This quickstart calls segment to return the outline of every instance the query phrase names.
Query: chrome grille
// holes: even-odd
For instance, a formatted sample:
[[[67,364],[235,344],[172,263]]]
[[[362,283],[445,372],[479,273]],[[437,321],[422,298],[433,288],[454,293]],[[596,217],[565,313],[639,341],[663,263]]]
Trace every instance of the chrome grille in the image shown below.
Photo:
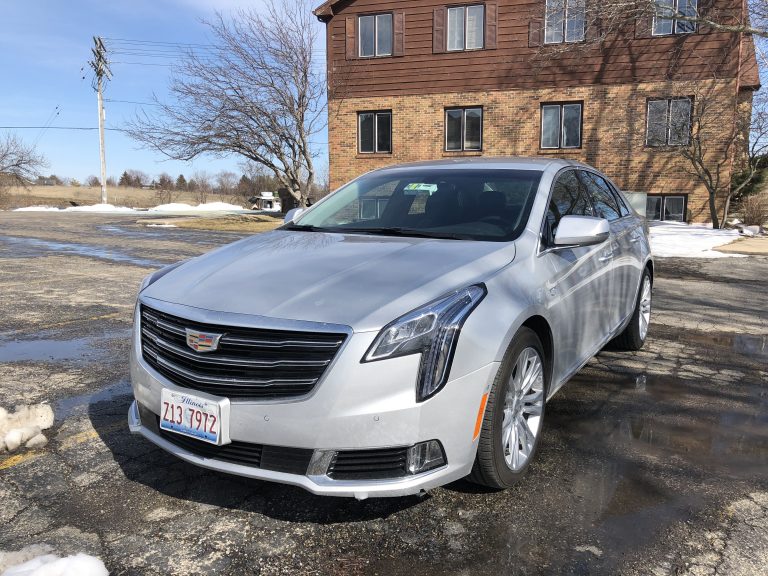
[[[309,393],[324,373],[346,338],[344,333],[308,332],[236,327],[200,323],[180,318],[142,305],[140,323],[143,360],[176,385],[225,397],[241,399],[270,399],[295,397]],[[199,353],[188,347],[186,341],[186,329],[209,333],[222,334],[216,351]]]

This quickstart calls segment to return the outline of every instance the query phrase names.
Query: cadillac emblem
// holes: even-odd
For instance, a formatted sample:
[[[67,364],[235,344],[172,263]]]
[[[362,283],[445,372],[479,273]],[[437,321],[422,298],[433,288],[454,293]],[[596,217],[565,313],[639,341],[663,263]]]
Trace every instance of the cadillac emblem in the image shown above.
[[[200,332],[186,328],[186,341],[188,346],[197,352],[211,352],[217,350],[219,343],[219,341],[222,336],[221,334],[215,334]]]

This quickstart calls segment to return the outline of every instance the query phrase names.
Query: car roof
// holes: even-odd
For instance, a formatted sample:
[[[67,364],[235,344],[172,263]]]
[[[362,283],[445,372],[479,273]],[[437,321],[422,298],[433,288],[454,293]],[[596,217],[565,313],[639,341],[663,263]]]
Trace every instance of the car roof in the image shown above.
[[[592,168],[588,165],[575,161],[558,158],[536,157],[473,157],[471,158],[456,158],[416,162],[393,165],[372,171],[377,173],[406,170],[415,168],[426,169],[432,168],[437,169],[510,169],[544,171],[550,168],[557,169],[570,166]]]

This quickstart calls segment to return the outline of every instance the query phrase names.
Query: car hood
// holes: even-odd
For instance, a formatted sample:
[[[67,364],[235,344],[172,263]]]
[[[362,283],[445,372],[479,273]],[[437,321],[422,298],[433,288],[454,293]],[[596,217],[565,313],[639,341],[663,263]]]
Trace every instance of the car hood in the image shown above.
[[[347,325],[358,331],[377,330],[397,317],[446,293],[478,281],[514,260],[514,243],[463,241],[278,230],[245,239],[189,261],[156,281],[142,293],[143,297],[215,311]]]

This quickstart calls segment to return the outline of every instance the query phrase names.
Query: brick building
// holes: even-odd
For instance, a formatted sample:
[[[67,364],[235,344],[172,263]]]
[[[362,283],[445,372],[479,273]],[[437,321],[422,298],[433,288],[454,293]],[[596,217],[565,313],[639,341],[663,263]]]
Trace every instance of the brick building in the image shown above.
[[[752,39],[741,34],[716,31],[669,18],[640,19],[596,43],[590,41],[596,25],[586,23],[583,0],[503,0],[450,5],[443,0],[328,0],[314,12],[326,24],[329,95],[330,184],[332,189],[369,170],[395,163],[462,156],[552,155],[586,162],[605,172],[625,191],[648,193],[648,218],[704,221],[709,218],[706,189],[687,173],[687,165],[676,147],[688,144],[696,104],[706,98],[710,110],[718,109],[718,121],[701,127],[712,157],[733,156],[724,137],[723,123],[751,111],[753,90],[760,87]],[[741,0],[712,0],[718,9],[741,10]],[[691,8],[696,0],[678,0]]]

